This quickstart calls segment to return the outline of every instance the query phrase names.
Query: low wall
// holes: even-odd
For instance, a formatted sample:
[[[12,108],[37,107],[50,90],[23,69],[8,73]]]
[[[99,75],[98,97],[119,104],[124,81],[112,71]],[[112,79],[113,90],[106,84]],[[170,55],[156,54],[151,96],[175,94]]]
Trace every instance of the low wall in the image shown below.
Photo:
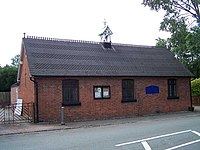
[[[200,106],[200,96],[196,96],[198,97],[192,97],[192,101],[193,105],[198,106]]]

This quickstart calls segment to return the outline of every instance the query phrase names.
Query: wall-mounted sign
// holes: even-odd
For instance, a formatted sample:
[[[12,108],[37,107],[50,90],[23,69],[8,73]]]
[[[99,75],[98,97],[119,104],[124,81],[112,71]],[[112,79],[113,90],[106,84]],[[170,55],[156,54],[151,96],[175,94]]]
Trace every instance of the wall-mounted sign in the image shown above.
[[[109,98],[110,97],[110,93],[108,92],[110,92],[109,87],[104,87],[103,90],[103,97],[105,98]]]
[[[94,99],[106,99],[110,98],[110,86],[103,86],[99,85],[101,86],[94,86]]]
[[[159,92],[159,87],[158,86],[150,85],[152,86],[147,86],[146,89],[146,94],[158,94]]]
[[[15,114],[19,115],[19,117],[22,113],[22,99],[17,99],[16,103],[16,107],[14,113]]]
[[[103,88],[97,87],[94,88],[95,94],[95,98],[102,98],[102,95],[101,92],[102,94],[101,89]]]

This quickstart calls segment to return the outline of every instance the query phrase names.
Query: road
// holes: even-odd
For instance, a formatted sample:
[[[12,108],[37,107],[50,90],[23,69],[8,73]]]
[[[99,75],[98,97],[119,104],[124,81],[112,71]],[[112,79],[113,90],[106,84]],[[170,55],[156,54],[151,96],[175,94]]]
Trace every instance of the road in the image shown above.
[[[52,150],[56,149],[67,150],[130,150],[165,150],[163,149],[171,150],[176,149],[181,150],[185,149],[190,150],[200,150],[200,113],[195,113],[192,115],[183,117],[176,117],[153,119],[150,118],[145,120],[141,120],[134,123],[128,123],[111,125],[105,126],[64,130],[42,132],[34,133],[30,133],[14,135],[8,135],[0,136],[0,149],[3,150],[26,150],[30,150],[34,149],[36,150],[45,149]]]

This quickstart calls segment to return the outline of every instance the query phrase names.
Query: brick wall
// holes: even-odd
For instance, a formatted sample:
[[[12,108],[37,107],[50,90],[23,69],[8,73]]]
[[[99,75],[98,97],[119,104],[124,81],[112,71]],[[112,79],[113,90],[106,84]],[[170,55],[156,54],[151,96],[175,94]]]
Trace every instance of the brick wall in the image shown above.
[[[27,60],[27,55],[26,57],[25,50],[22,57],[22,64],[21,68],[20,83],[18,89],[18,98],[23,100],[23,103],[27,103],[34,102],[35,98],[34,93],[34,84],[30,79],[30,73]]]
[[[189,85],[190,79],[188,78],[177,78],[178,92],[179,99],[167,99],[168,95],[168,91],[167,82],[168,78],[162,77],[137,77],[133,78],[113,77],[88,77],[66,78],[50,78],[38,78],[39,106],[39,117],[40,121],[60,121],[60,114],[62,99],[62,79],[75,79],[79,80],[79,99],[81,103],[81,106],[65,106],[65,121],[102,119],[106,118],[119,117],[141,115],[151,114],[152,113],[165,112],[182,111],[187,110],[190,105],[190,89]],[[122,97],[121,85],[122,79],[134,79],[135,91],[135,97],[138,102],[121,103]],[[93,85],[110,85],[111,93],[111,98],[109,99],[94,100],[93,93]],[[159,94],[146,94],[145,88],[150,85],[154,85],[159,86]]]

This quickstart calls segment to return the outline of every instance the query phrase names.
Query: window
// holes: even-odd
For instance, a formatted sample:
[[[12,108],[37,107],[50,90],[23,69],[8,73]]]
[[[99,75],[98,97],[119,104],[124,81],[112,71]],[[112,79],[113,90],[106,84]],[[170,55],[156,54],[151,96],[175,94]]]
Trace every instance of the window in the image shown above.
[[[71,79],[67,80],[63,80],[62,82],[63,98],[63,105],[65,106],[76,105],[80,105],[79,98],[79,82],[78,80],[74,80]]]
[[[177,93],[177,80],[175,79],[169,79],[168,82],[168,99],[177,99],[178,98]]]
[[[110,86],[94,86],[94,99],[109,99],[110,97]]]
[[[134,102],[137,100],[135,99],[134,98],[134,80],[125,79],[127,80],[122,80],[122,102]]]

